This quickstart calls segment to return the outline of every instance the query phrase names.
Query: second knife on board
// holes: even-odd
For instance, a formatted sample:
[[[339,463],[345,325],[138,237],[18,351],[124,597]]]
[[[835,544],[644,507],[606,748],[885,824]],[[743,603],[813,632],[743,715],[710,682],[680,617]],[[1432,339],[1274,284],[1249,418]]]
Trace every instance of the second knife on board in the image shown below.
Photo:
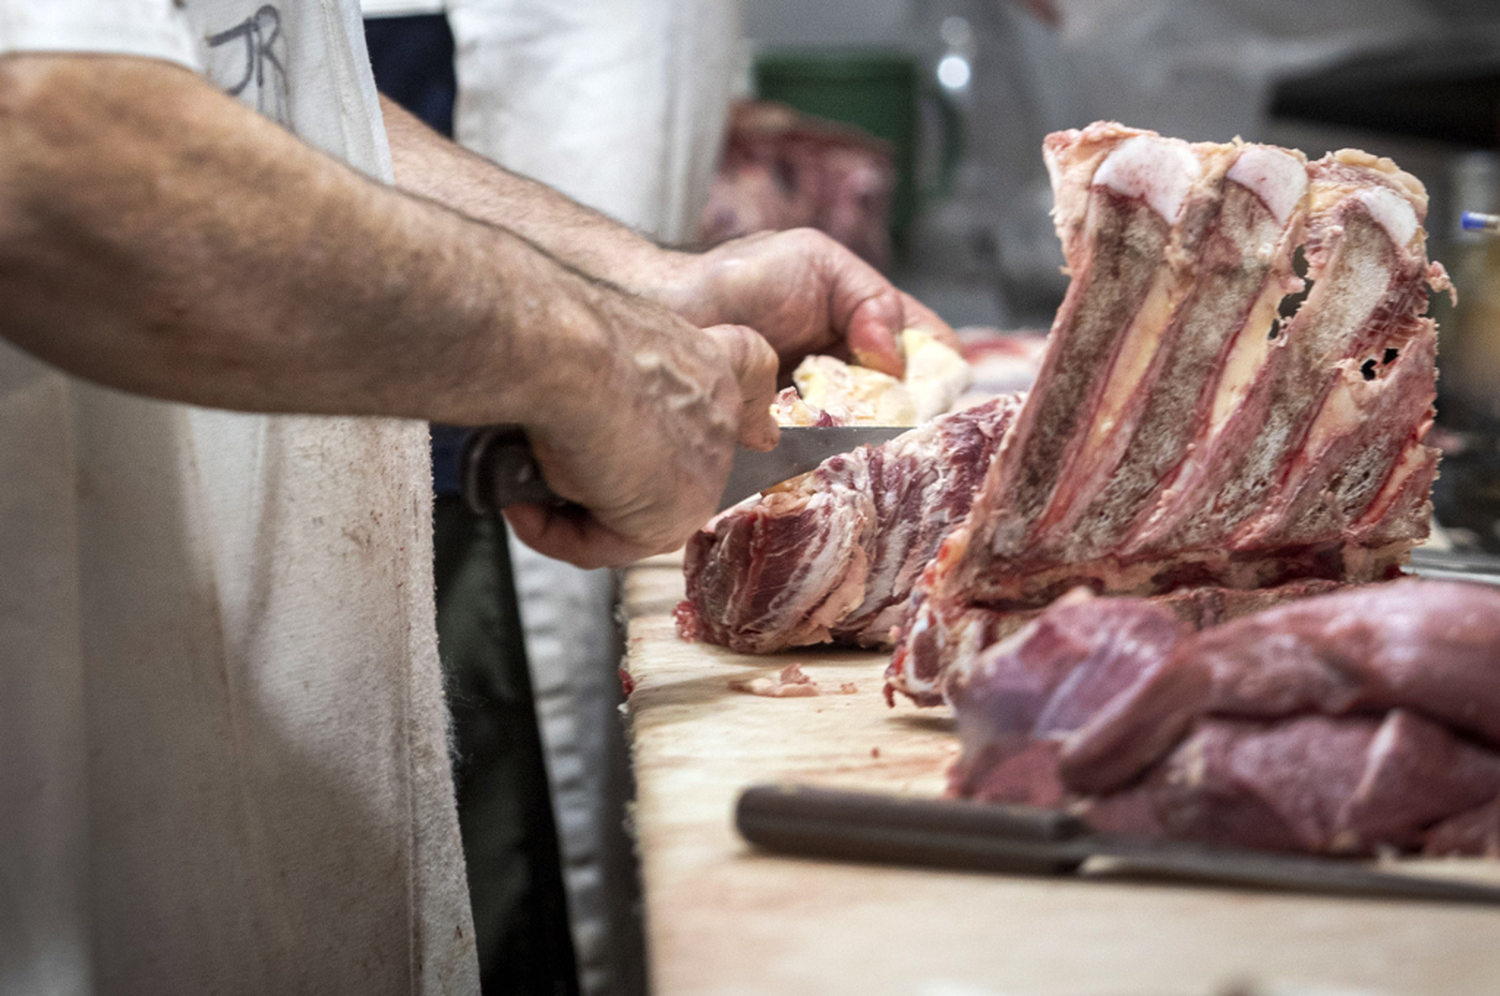
[[[743,791],[735,810],[735,824],[746,840],[768,850],[806,857],[1032,875],[1077,873],[1095,859],[1102,859],[1108,873],[1287,891],[1500,905],[1500,888],[1467,881],[1383,872],[1356,860],[1221,847],[1167,839],[1145,839],[1093,833],[1086,821],[1063,811],[942,799],[924,799],[792,785],[757,785]]]

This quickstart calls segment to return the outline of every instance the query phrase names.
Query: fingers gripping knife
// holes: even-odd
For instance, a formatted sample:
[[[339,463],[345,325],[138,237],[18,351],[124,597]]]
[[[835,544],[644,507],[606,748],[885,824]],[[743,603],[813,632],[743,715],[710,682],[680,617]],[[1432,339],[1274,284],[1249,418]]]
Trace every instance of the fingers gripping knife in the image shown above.
[[[536,461],[524,429],[517,425],[501,425],[476,429],[467,438],[461,456],[461,483],[466,501],[476,514],[494,512],[513,504],[534,503],[566,508],[570,503],[556,495],[547,484]]]
[[[466,442],[461,460],[462,487],[469,506],[479,513],[493,512],[514,504],[535,503],[582,511],[581,507],[558,496],[546,483],[523,428],[513,424],[476,429]],[[756,493],[816,468],[823,460],[866,444],[880,444],[908,431],[910,427],[842,426],[834,427],[782,427],[780,443],[771,451],[759,452],[737,447],[731,472],[716,510],[723,510]]]

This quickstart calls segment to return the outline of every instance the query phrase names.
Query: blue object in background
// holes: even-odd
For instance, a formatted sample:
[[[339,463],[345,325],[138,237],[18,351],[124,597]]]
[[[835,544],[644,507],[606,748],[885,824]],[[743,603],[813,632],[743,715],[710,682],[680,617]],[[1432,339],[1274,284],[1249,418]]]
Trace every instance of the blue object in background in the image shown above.
[[[1500,232],[1500,216],[1467,211],[1463,211],[1461,217],[1461,227],[1463,231]]]

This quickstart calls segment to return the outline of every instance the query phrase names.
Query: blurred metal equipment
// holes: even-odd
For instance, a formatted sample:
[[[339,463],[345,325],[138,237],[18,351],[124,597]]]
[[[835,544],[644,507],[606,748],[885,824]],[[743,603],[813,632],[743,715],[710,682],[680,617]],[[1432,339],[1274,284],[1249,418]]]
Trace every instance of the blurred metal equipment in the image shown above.
[[[965,143],[943,194],[923,200],[900,277],[905,285],[956,324],[1046,329],[1066,287],[1062,257],[1050,218],[1051,190],[1041,156],[1041,144],[1047,132],[1081,123],[1069,95],[1071,72],[1061,53],[1057,33],[1019,3],[1002,0],[915,0],[911,42],[920,53],[931,85],[942,91],[961,120]],[[929,142],[919,163],[918,175],[937,172],[936,151]]]
[[[1457,307],[1441,308],[1439,365],[1441,372],[1437,440],[1444,452],[1443,470],[1433,492],[1439,519],[1460,544],[1500,553],[1500,238],[1480,227],[1465,226],[1464,217],[1492,218],[1500,203],[1500,156],[1490,151],[1473,151],[1453,157],[1447,175],[1450,208],[1441,223],[1428,222],[1433,234],[1446,242],[1447,265],[1459,293]]]
[[[1500,241],[1482,231],[1463,227],[1462,214],[1455,225],[1451,219],[1446,234],[1455,253],[1448,261],[1456,285],[1460,288],[1459,302],[1443,330],[1442,348],[1444,401],[1457,407],[1455,420],[1466,428],[1478,429],[1491,422],[1500,422]],[[1450,189],[1455,210],[1488,216],[1500,203],[1500,160],[1494,152],[1476,151],[1455,158],[1450,169]]]

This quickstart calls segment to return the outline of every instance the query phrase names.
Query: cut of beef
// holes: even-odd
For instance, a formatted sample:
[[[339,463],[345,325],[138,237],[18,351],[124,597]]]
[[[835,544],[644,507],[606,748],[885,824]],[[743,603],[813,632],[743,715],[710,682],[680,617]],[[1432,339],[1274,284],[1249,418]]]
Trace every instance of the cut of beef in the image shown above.
[[[720,166],[699,220],[699,241],[706,246],[755,232],[807,226],[819,228],[881,269],[889,263],[891,251],[889,228],[890,203],[896,180],[896,169],[890,145],[859,129],[801,113],[783,104],[753,100],[732,107]]]
[[[1083,592],[1064,598],[1018,633],[985,650],[949,675],[948,693],[953,703],[964,754],[952,777],[958,794],[996,800],[1055,806],[1067,792],[1096,787],[1109,788],[1129,780],[1170,749],[1200,711],[1208,691],[1206,671],[1169,665],[1186,628],[1168,612],[1141,600],[1097,600]]]
[[[1424,836],[1424,852],[1440,856],[1459,855],[1478,855],[1491,858],[1500,858],[1500,797],[1490,802],[1442,821],[1428,830]]]
[[[1195,626],[1212,624],[1292,598],[1399,575],[1410,548],[1426,535],[1438,451],[1424,445],[1435,394],[1435,328],[1425,313],[1429,286],[1447,288],[1446,274],[1425,256],[1425,195],[1419,182],[1387,161],[1347,150],[1308,164],[1299,153],[1267,146],[1191,144],[1110,123],[1050,136],[1044,148],[1056,195],[1055,219],[1073,279],[1053,327],[1041,373],[985,477],[966,523],[951,536],[916,588],[913,611],[888,674],[891,688],[931,705],[944,668],[978,654],[1072,587],[1150,597]],[[1307,296],[1289,318],[1279,314],[1289,295],[1305,288]]]
[[[1333,715],[1408,707],[1467,735],[1500,745],[1500,591],[1475,585],[1406,579],[1398,582],[1363,587],[1279,607],[1199,634],[1189,642],[1194,662],[1210,671],[1212,692],[1208,708],[1222,715],[1274,717],[1305,710]]]
[[[1379,848],[1418,849],[1428,827],[1500,796],[1500,753],[1454,736],[1442,726],[1397,708],[1380,717],[1303,715],[1272,723],[1215,718],[1205,720],[1139,784],[1083,806],[1090,822],[1099,830],[1168,836],[1214,844],[1326,853],[1369,854]]]
[[[1486,851],[1495,832],[1500,793],[1500,591],[1474,585],[1407,579],[1306,599],[1198,633],[1149,600],[1071,596],[1052,606],[1020,631],[948,671],[944,687],[955,710],[964,752],[951,773],[950,789],[959,796],[1049,806],[1073,804],[1100,830],[1175,836],[1213,843],[1321,852],[1368,853],[1381,846],[1449,853]]]
[[[979,480],[1020,401],[1009,396],[936,419],[878,447],[866,447],[825,461],[816,471],[720,514],[688,543],[685,565],[687,598],[676,611],[680,634],[747,652],[761,653],[829,641],[869,647],[889,646],[915,578],[929,562],[941,541],[966,516]]]

